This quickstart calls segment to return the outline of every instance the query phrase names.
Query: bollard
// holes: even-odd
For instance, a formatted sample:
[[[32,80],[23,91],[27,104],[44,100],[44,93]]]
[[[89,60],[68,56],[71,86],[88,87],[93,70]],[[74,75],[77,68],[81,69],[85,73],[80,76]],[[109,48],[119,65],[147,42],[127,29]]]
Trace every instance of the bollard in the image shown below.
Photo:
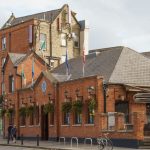
[[[37,146],[39,146],[39,135],[37,135]]]
[[[23,134],[21,134],[21,145],[23,145]]]
[[[7,144],[9,144],[9,139],[10,137],[8,133]]]

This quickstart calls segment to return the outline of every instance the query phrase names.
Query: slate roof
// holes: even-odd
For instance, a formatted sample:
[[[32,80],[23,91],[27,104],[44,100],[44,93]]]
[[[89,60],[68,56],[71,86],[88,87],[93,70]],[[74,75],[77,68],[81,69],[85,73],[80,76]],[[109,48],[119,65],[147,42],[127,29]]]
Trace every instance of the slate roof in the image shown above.
[[[143,52],[140,54],[142,54],[147,57],[150,58],[150,52]]]
[[[120,46],[118,47],[112,47],[103,49],[99,49],[94,51],[90,54],[86,56],[85,75],[85,77],[95,75],[103,76],[106,81],[110,83],[128,84],[138,86],[150,86],[150,59],[149,59],[141,54],[129,48]],[[69,60],[70,70],[71,76],[70,80],[73,79],[81,78],[82,76],[82,57],[80,57]],[[52,70],[52,73],[56,73],[58,74],[65,75],[66,73],[66,67],[65,63]]]
[[[57,10],[53,10],[39,13],[34,14],[21,17],[16,18],[13,16],[11,16],[8,20],[3,26],[2,29],[8,27],[19,24],[20,23],[27,21],[31,19],[45,20],[51,23],[52,23],[57,16],[58,16],[62,9],[55,9]],[[12,19],[10,18],[12,17]]]
[[[22,62],[27,54],[11,53],[8,53],[9,56],[14,66],[18,66],[18,64]]]

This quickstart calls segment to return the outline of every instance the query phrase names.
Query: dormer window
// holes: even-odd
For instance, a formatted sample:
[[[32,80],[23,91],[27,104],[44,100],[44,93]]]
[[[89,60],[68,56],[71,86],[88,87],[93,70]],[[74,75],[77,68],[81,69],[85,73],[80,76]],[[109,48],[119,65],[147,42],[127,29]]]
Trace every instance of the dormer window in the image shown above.
[[[4,37],[6,36],[2,37],[2,42],[1,40],[2,44],[2,50],[5,50],[6,48],[6,37]]]

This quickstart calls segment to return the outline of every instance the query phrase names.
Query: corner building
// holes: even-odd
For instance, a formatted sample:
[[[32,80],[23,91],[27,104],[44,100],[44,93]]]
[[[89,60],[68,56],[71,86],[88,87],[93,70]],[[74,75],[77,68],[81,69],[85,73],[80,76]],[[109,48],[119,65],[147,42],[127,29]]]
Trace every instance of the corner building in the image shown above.
[[[108,133],[115,146],[131,147],[135,147],[137,148],[145,142],[145,138],[150,137],[149,126],[150,109],[149,108],[149,96],[150,80],[149,75],[150,71],[149,67],[150,59],[135,51],[129,48],[120,46],[90,51],[90,54],[86,56],[85,73],[84,78],[82,72],[82,57],[79,57],[69,60],[70,68],[70,75],[66,76],[66,69],[65,62],[51,71],[47,69],[49,67],[36,53],[32,52],[23,56],[16,55],[15,59],[12,59],[14,54],[8,54],[4,68],[4,80],[6,83],[9,78],[9,85],[7,82],[4,108],[6,111],[3,117],[4,125],[4,136],[7,137],[7,128],[10,123],[17,124],[18,136],[19,138],[23,134],[25,138],[31,139],[36,138],[37,133],[42,140],[57,140],[61,137],[65,137],[69,141],[73,137],[77,137],[81,143],[86,138],[92,138],[93,142],[98,136],[102,136],[106,133]],[[32,84],[31,71],[33,57],[35,64],[35,76],[34,81]],[[26,76],[26,85],[24,84],[20,69],[23,63],[25,67],[24,72]],[[15,80],[9,77],[10,73],[15,76]]]

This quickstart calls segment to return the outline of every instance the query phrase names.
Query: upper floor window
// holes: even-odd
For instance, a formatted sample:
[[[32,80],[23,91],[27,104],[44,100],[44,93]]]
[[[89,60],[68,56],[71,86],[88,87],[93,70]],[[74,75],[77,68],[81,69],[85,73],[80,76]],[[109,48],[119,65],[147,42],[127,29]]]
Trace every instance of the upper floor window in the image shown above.
[[[6,60],[6,58],[2,58],[2,63],[1,61],[2,64],[2,68]]]
[[[2,44],[2,50],[5,50],[6,48],[6,37],[2,37],[2,42],[1,40]]]
[[[41,33],[40,36],[40,50],[41,50],[45,51],[46,49],[47,42],[45,41],[47,41],[46,34]]]
[[[67,44],[66,35],[67,34],[63,33],[61,35],[61,46],[65,46],[66,48]]]
[[[13,76],[9,76],[9,91],[10,93],[14,92],[14,77]]]
[[[79,36],[77,35],[75,35],[74,40],[74,46],[75,48],[79,48]]]

